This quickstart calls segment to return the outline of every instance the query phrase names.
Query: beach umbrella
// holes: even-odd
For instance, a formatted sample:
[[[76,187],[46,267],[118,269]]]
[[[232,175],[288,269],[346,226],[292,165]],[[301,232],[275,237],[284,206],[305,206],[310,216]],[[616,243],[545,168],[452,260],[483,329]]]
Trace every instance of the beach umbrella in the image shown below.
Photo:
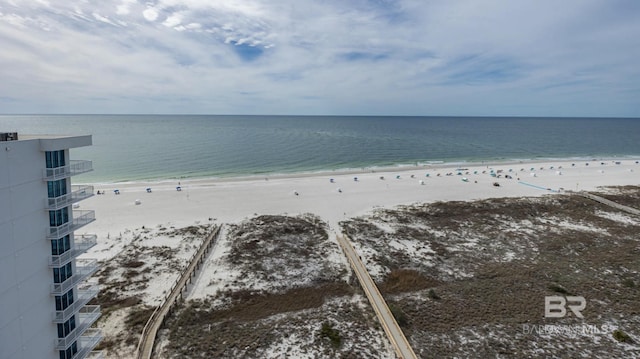
[[[354,177],[353,180],[357,182],[358,181],[358,177]]]
[[[468,178],[464,177],[462,179],[463,182],[468,182]]]
[[[147,190],[146,191],[147,193],[151,193],[152,191],[150,187],[149,187],[145,189]]]
[[[135,200],[135,205],[140,205],[141,203],[142,202],[138,199]]]
[[[337,190],[339,193],[343,193],[342,192],[341,188],[337,188]]]
[[[334,183],[334,179],[332,178],[330,178],[330,183]]]
[[[420,180],[419,183],[420,185],[424,185],[424,181],[422,180]]]

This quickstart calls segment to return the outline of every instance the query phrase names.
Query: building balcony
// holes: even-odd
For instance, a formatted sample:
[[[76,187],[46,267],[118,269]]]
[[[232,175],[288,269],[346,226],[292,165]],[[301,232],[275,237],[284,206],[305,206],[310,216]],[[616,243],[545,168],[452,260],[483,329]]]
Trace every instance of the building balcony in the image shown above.
[[[73,220],[56,227],[50,227],[48,236],[47,234],[47,239],[58,239],[63,237],[94,221],[95,221],[95,211],[91,210],[84,210],[80,211],[74,211],[72,216]]]
[[[93,350],[102,337],[100,330],[91,328],[93,329],[88,330],[91,325],[97,321],[101,314],[99,306],[84,306],[76,316],[76,328],[64,338],[57,338],[55,349],[58,350],[66,350],[74,341],[78,340],[81,347],[84,341],[86,345],[89,344],[95,340],[95,345],[89,350],[86,352]]]
[[[104,359],[104,351],[93,351],[98,344],[102,339],[102,334],[100,330],[93,328],[89,328],[78,340],[78,353],[76,354],[76,358],[95,359]]]
[[[43,175],[44,181],[53,181],[73,176],[92,171],[92,161],[82,160],[71,160],[68,165],[60,167],[54,168],[48,168],[44,169]]]
[[[55,323],[63,323],[69,319],[72,315],[78,312],[93,298],[97,296],[99,290],[98,286],[94,284],[95,285],[88,285],[82,288],[79,288],[76,295],[77,297],[74,302],[70,306],[63,310],[54,312],[53,321]]]
[[[46,201],[46,208],[50,210],[58,210],[90,197],[94,195],[94,187],[86,185],[71,185],[71,193],[66,194],[55,198],[48,198]]]
[[[52,255],[49,259],[49,267],[52,268],[56,267],[60,267],[66,264],[70,261],[82,254],[97,244],[97,236],[93,234],[85,234],[80,236],[74,236],[74,247],[71,249],[60,255]]]
[[[65,293],[70,289],[79,284],[91,276],[96,272],[98,268],[98,264],[96,259],[77,259],[75,270],[72,276],[62,283],[53,283],[51,286],[51,295],[61,295]]]

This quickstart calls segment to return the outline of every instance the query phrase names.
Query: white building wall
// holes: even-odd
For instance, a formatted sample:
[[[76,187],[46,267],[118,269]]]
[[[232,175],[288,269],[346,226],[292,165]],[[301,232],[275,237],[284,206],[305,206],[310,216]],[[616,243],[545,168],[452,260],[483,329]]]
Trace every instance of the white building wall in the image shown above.
[[[0,322],[0,359],[9,359],[58,358],[58,353],[54,348],[57,336],[57,328],[53,320],[55,302],[51,292],[53,273],[48,264],[51,253],[50,241],[46,238],[49,228],[49,217],[46,209],[47,185],[43,178],[45,166],[45,155],[43,151],[50,151],[90,145],[92,140],[89,135],[69,138],[33,139],[16,141],[0,142],[0,244],[3,248],[0,252]],[[68,166],[70,158],[67,149],[65,158]]]
[[[47,194],[46,183],[43,179],[43,170],[45,166],[45,159],[38,140],[0,142],[0,231],[0,241],[3,247],[1,252],[0,301],[3,309],[0,313],[0,358],[57,358],[57,354],[53,347],[57,333],[55,325],[52,321],[52,313],[55,309],[55,303],[50,293],[53,276],[48,264],[50,254],[50,245],[46,239],[48,228],[48,214],[44,207]]]

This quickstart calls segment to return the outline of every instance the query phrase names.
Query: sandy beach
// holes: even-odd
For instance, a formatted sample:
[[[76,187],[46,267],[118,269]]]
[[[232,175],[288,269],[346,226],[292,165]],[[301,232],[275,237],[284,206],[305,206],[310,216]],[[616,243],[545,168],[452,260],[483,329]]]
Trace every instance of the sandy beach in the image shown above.
[[[640,164],[638,159],[528,162],[466,165],[462,168],[454,166],[436,166],[224,179],[201,179],[139,183],[97,184],[94,189],[103,193],[82,201],[79,209],[95,209],[97,220],[84,228],[82,232],[98,234],[98,244],[82,256],[100,260],[103,270],[99,273],[103,310],[110,312],[99,325],[110,342],[127,341],[124,347],[110,345],[109,357],[132,355],[137,343],[137,334],[125,337],[120,334],[132,330],[125,326],[137,308],[153,308],[162,302],[211,225],[229,225],[207,259],[202,270],[187,292],[187,300],[213,300],[214,305],[224,305],[216,298],[228,291],[263,291],[276,294],[281,290],[311,286],[318,280],[317,273],[329,273],[334,283],[348,283],[350,270],[336,243],[336,234],[341,233],[340,222],[371,214],[380,208],[391,209],[397,206],[445,201],[467,201],[511,197],[534,197],[569,191],[592,191],[604,186],[640,185]],[[252,270],[253,259],[239,266],[230,264],[235,249],[237,254],[238,229],[246,225],[253,238],[260,238],[261,224],[255,217],[274,215],[276,221],[300,221],[291,216],[305,215],[313,223],[318,220],[328,225],[327,237],[308,249],[310,254],[320,256],[313,260],[283,254],[282,259],[275,251],[256,261],[278,271]],[[370,327],[360,329],[372,331],[365,338],[350,329],[353,323],[334,316],[341,311],[367,311],[366,299],[358,293],[325,302],[316,312],[297,311],[308,324],[291,328],[301,337],[286,345],[263,348],[260,355],[275,357],[293,353],[300,357],[315,357],[314,352],[299,352],[314,339],[313,333],[327,316],[332,317],[362,353],[372,341],[376,343],[370,357],[394,357],[382,333]],[[377,252],[361,241],[355,244],[372,275],[380,282],[388,271],[375,260],[389,249]],[[425,248],[407,243],[400,245],[410,256],[422,256]],[[169,331],[159,337],[160,348],[171,343]],[[146,319],[143,310],[139,324],[143,326]],[[298,244],[293,243],[289,250],[298,251]],[[280,326],[291,322],[282,316]],[[311,229],[300,236],[317,232]]]
[[[202,179],[140,183],[99,184],[94,189],[105,193],[81,202],[82,209],[95,209],[97,220],[82,230],[98,235],[98,244],[92,252],[97,252],[126,230],[145,226],[150,227],[160,224],[178,227],[215,220],[222,223],[235,223],[243,219],[263,214],[290,214],[313,213],[334,227],[339,220],[364,214],[375,208],[422,202],[482,199],[496,197],[540,196],[560,190],[593,190],[600,186],[625,185],[636,185],[640,183],[640,166],[637,159],[618,160],[566,161],[466,165],[461,169],[457,167],[438,166],[370,171],[329,172],[314,174],[228,179]],[[113,194],[115,189],[120,191],[119,195]],[[145,191],[151,187],[151,194]],[[500,187],[493,186],[496,181]],[[175,190],[180,185],[181,191]],[[492,170],[496,177],[491,176]]]

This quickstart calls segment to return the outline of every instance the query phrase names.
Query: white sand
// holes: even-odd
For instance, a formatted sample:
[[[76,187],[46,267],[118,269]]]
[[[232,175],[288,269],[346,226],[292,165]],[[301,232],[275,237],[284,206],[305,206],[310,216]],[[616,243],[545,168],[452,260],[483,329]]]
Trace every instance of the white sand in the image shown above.
[[[601,186],[626,185],[640,185],[640,166],[635,159],[627,159],[618,165],[612,160],[540,162],[466,166],[465,170],[459,171],[454,167],[406,168],[402,169],[360,173],[326,173],[309,175],[275,176],[268,178],[204,179],[181,181],[181,191],[176,191],[177,181],[96,185],[95,190],[106,191],[105,195],[97,195],[80,203],[82,209],[95,209],[97,220],[80,231],[98,234],[98,245],[82,256],[106,260],[114,256],[133,240],[134,232],[143,227],[156,230],[158,226],[178,228],[196,224],[219,223],[236,223],[253,216],[264,214],[291,214],[312,213],[318,215],[329,224],[334,238],[340,220],[368,213],[375,208],[422,202],[481,199],[495,197],[534,196],[549,194],[561,188],[568,190],[594,190]],[[201,297],[221,289],[230,282],[234,273],[230,268],[205,270],[197,280],[201,284],[190,294]],[[148,302],[156,302],[168,288],[148,288]],[[149,245],[163,245],[168,239],[152,235],[143,242]],[[228,245],[221,243],[211,259],[214,264]],[[490,177],[491,170],[503,177]],[[120,195],[113,194],[113,189],[119,189]],[[500,187],[493,186],[494,181],[500,183]],[[151,193],[146,192],[147,187],[153,188]],[[181,254],[188,257],[191,250]],[[511,175],[513,179],[507,179],[503,175]],[[200,293],[201,287],[210,287]],[[531,185],[520,184],[518,179]],[[357,248],[366,253],[366,248]]]
[[[95,209],[97,221],[83,228],[82,232],[97,234],[99,243],[93,252],[113,246],[115,255],[121,241],[127,242],[125,231],[144,226],[152,228],[158,225],[181,227],[198,223],[207,223],[211,217],[219,223],[234,223],[257,214],[289,214],[312,213],[319,216],[335,228],[340,220],[367,213],[376,207],[384,207],[421,202],[480,199],[495,197],[534,196],[552,193],[546,189],[593,190],[600,186],[623,185],[640,185],[640,166],[635,159],[626,159],[618,166],[612,160],[594,161],[575,161],[501,164],[489,165],[468,165],[462,175],[458,175],[455,167],[438,167],[406,169],[371,173],[328,173],[312,175],[283,176],[268,178],[181,180],[182,191],[176,191],[177,181],[145,183],[107,184],[95,185],[96,190],[106,191],[106,195],[97,195],[80,203],[82,209]],[[495,172],[502,170],[502,178],[493,178],[488,174],[492,168]],[[518,178],[522,181],[545,189],[541,189],[519,183]],[[493,187],[492,182],[499,182],[501,187]],[[505,174],[511,175],[514,179],[504,179]],[[113,193],[115,188],[120,190],[120,196]],[[152,187],[152,193],[145,192],[147,187]],[[468,178],[468,182],[462,182],[463,177]],[[142,204],[134,204],[138,198]],[[356,175],[359,181],[352,180]],[[450,171],[454,175],[446,176]]]

